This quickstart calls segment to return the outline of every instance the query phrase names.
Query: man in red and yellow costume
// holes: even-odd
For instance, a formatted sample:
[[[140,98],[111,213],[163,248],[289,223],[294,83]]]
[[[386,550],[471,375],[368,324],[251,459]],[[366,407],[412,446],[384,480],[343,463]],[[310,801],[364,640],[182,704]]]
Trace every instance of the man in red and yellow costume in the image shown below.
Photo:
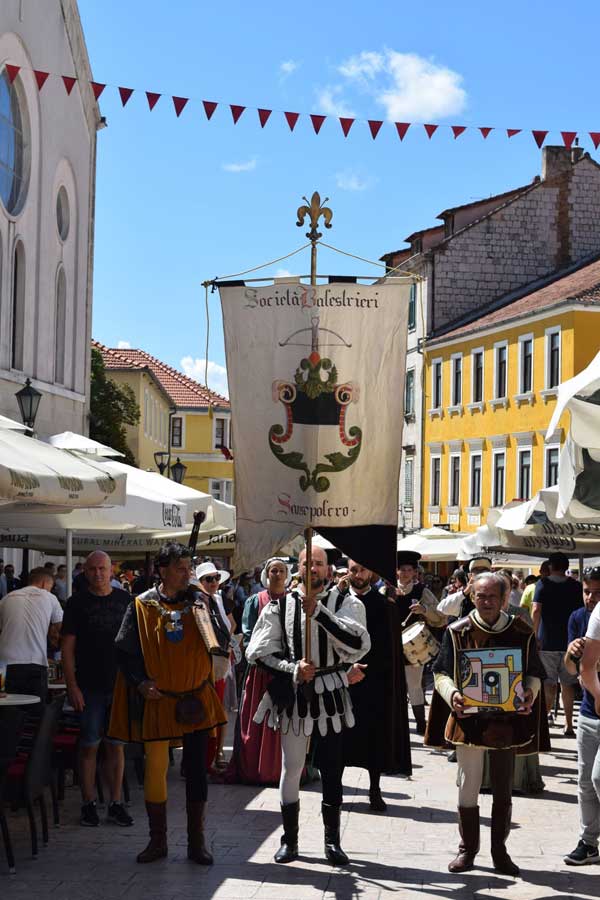
[[[157,560],[161,583],[131,601],[116,640],[119,671],[115,688],[109,735],[127,742],[143,742],[145,753],[144,791],[150,831],[150,843],[136,858],[142,864],[167,856],[167,776],[170,746],[183,746],[188,830],[188,859],[208,866],[214,861],[205,846],[204,826],[207,791],[206,764],[208,738],[213,729],[226,723],[226,715],[214,689],[212,660],[195,620],[194,607],[201,602],[201,595],[190,588],[191,554],[189,548],[171,542],[161,548]]]

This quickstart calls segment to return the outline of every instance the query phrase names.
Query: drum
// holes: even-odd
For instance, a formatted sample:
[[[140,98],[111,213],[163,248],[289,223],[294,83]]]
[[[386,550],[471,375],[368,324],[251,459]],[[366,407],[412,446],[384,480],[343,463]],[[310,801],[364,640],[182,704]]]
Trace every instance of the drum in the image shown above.
[[[427,626],[425,622],[419,621],[405,628],[402,633],[402,640],[404,653],[406,660],[409,665],[424,665],[437,656],[440,645]]]

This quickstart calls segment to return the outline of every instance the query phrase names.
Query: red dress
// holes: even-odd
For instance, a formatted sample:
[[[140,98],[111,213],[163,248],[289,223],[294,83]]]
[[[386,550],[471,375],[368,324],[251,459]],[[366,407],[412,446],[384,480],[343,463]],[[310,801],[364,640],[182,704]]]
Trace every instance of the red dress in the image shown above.
[[[266,721],[259,725],[252,721],[258,706],[266,690],[271,675],[263,669],[253,665],[249,667],[236,726],[233,754],[225,775],[225,782],[232,783],[275,785],[279,783],[281,772],[281,748],[280,733],[267,726]],[[266,590],[258,594],[258,615],[272,598]]]

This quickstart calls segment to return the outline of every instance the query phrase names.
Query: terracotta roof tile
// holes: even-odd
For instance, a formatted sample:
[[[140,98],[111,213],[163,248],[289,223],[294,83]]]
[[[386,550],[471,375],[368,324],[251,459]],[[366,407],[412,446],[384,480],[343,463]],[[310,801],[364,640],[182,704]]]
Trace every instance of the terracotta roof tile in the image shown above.
[[[193,379],[176,370],[142,350],[136,349],[129,349],[109,348],[93,340],[93,346],[100,350],[107,370],[140,369],[148,369],[160,384],[175,406],[182,408],[191,408],[208,409],[209,405],[228,408],[230,403],[226,398],[205,387]]]
[[[549,283],[535,290],[531,290],[517,299],[496,307],[488,312],[480,311],[469,316],[469,320],[458,327],[447,330],[442,334],[435,335],[432,340],[442,340],[481,330],[527,314],[536,312],[569,302],[577,301],[587,305],[600,306],[600,260],[596,260],[565,275],[556,277]]]

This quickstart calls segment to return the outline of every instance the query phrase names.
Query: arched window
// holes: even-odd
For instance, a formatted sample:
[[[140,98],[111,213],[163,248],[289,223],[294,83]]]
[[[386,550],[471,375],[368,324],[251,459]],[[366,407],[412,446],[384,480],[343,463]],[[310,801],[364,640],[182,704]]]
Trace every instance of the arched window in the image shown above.
[[[11,347],[11,367],[20,371],[23,371],[24,359],[25,300],[25,254],[23,245],[20,240],[15,246],[13,258],[12,286]]]
[[[65,333],[66,327],[66,293],[67,289],[65,272],[61,265],[59,269],[56,282],[56,301],[55,324],[55,348],[54,379],[55,383],[65,385],[65,351],[66,337]]]
[[[18,79],[11,84],[6,71],[0,72],[0,198],[8,213],[15,214],[22,205],[25,196],[27,176],[27,146],[25,134],[25,124],[26,118],[19,98]]]

